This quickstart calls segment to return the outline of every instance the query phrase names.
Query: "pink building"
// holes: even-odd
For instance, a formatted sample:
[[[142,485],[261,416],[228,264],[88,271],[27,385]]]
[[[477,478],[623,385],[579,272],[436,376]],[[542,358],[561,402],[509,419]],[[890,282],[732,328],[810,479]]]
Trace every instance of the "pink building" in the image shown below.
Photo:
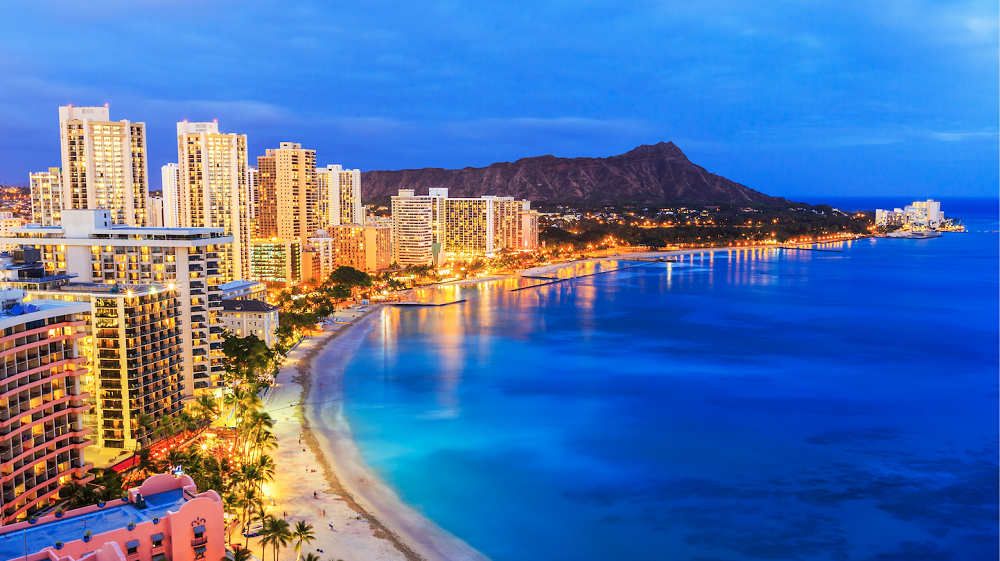
[[[218,561],[225,556],[225,534],[223,502],[214,489],[198,494],[192,479],[186,475],[178,477],[168,474],[151,476],[139,487],[130,489],[127,499],[117,499],[103,506],[94,505],[66,512],[61,518],[53,514],[45,516],[33,524],[28,521],[4,527],[0,533],[0,561],[191,561],[203,559]]]

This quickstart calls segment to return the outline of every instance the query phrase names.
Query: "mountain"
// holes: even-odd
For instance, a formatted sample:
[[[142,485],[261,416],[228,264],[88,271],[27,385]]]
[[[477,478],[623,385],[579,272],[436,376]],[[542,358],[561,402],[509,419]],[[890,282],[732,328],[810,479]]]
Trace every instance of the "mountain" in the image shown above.
[[[651,203],[734,204],[747,203],[780,204],[784,202],[712,173],[691,162],[673,142],[661,142],[654,145],[642,145],[624,154],[603,158],[560,158],[550,155],[520,159],[514,162],[495,163],[487,167],[452,170],[437,168],[412,169],[395,171],[370,171],[362,173],[362,188],[365,201],[386,200],[400,189],[414,189],[418,195],[426,194],[431,187],[446,187],[451,197],[477,197],[483,195],[511,196],[540,203]]]

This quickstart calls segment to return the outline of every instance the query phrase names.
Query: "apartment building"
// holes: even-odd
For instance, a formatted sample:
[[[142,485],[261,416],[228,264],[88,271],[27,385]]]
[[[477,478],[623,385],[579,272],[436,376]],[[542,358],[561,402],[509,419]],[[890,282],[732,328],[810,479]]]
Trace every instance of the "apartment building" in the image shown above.
[[[47,226],[58,225],[60,220],[62,206],[62,197],[61,174],[60,168],[49,168],[48,172],[38,172],[29,174],[30,184],[30,195],[32,210],[32,221]]]
[[[324,168],[317,168],[317,182],[319,190],[320,217],[319,224],[320,228],[351,224],[359,225],[364,224],[364,211],[361,201],[361,178],[359,169],[344,169],[339,165],[329,165]]]
[[[319,254],[319,278],[326,278],[336,267],[347,266],[363,271],[372,272],[390,268],[392,261],[391,226],[340,225],[317,231],[315,236],[309,239],[310,246]]]
[[[250,196],[248,185],[247,142],[246,135],[219,132],[218,122],[185,122],[177,123],[179,182],[177,191],[179,214],[178,227],[203,227],[222,228],[225,234],[233,237],[233,243],[227,246],[220,260],[220,275],[225,282],[249,278]]]
[[[91,443],[86,437],[91,431],[83,426],[82,415],[89,409],[86,400],[90,396],[81,390],[81,377],[86,371],[83,364],[87,359],[78,354],[77,341],[86,335],[83,315],[89,312],[87,305],[70,302],[43,302],[19,303],[25,294],[22,290],[11,289],[1,292],[2,308],[0,315],[0,458],[0,479],[3,499],[0,525],[31,517],[58,498],[59,489],[68,482],[85,483],[94,477],[87,472],[94,466],[85,463],[83,449]]]
[[[255,237],[259,239],[272,238],[302,242],[319,228],[319,191],[316,180],[315,151],[301,148],[301,143],[282,142],[277,149],[267,149],[264,156],[258,157],[256,225]]]
[[[282,287],[289,287],[298,284],[302,279],[302,246],[298,241],[274,239],[267,240],[255,240],[251,242],[251,280]]]
[[[279,316],[280,308],[259,300],[223,300],[220,316],[222,323],[229,332],[239,337],[254,335],[265,342],[268,347],[272,347],[278,342],[277,331],[279,324]]]
[[[226,527],[223,502],[218,493],[212,490],[200,493],[189,475],[158,474],[147,478],[141,485],[128,490],[125,499],[101,507],[93,505],[67,511],[61,517],[50,513],[34,521],[23,521],[0,529],[0,559],[7,561],[172,561],[218,560],[226,558]]]
[[[109,211],[113,223],[140,227],[148,225],[146,213],[148,186],[145,124],[123,121],[111,121],[108,105],[104,107],[79,107],[67,106],[59,108],[60,141],[62,157],[63,209],[104,209]]]
[[[180,180],[180,168],[178,164],[170,163],[161,167],[161,189],[163,200],[163,226],[168,227],[180,227],[180,196],[179,192]]]
[[[22,218],[15,216],[11,211],[0,211],[0,237],[7,237],[16,229],[25,225],[26,221]],[[6,244],[0,243],[0,251],[8,251],[16,248],[17,246],[13,244]]]
[[[221,306],[220,271],[220,255],[226,244],[232,243],[232,236],[226,236],[221,228],[139,228],[112,224],[109,211],[64,210],[61,226],[47,227],[31,224],[14,231],[16,237],[0,238],[0,243],[16,243],[39,250],[46,275],[77,275],[84,282],[111,284],[165,284],[178,291],[180,312],[185,321],[182,325],[184,395],[189,396],[222,389],[224,371],[218,310]]]

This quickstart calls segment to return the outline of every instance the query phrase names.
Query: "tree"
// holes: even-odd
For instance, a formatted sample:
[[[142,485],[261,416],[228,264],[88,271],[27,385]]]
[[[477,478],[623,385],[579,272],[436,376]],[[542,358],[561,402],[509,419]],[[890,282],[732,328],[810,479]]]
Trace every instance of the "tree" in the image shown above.
[[[320,561],[320,557],[311,552],[308,552],[303,559],[303,561]]]
[[[295,541],[294,548],[296,555],[296,561],[299,561],[301,557],[301,551],[303,544],[308,544],[315,540],[315,534],[313,531],[313,526],[301,520],[296,523],[294,530],[291,534]]]
[[[263,533],[265,538],[260,541],[266,548],[265,541],[266,538],[268,544],[272,545],[274,552],[274,561],[277,561],[278,553],[280,549],[288,546],[292,539],[292,534],[288,522],[282,519],[279,519],[269,515],[263,525]]]
[[[207,425],[217,417],[219,413],[219,408],[217,400],[213,397],[209,395],[201,395],[196,399],[191,408],[193,415],[201,425]]]
[[[367,288],[372,286],[372,277],[366,273],[349,266],[341,266],[331,272],[327,280],[328,283],[335,286],[343,286],[349,288],[355,287],[360,288]]]
[[[233,558],[230,560],[227,556],[223,556],[220,561],[251,561],[252,557],[252,554],[250,550],[242,547],[237,547],[233,552]]]

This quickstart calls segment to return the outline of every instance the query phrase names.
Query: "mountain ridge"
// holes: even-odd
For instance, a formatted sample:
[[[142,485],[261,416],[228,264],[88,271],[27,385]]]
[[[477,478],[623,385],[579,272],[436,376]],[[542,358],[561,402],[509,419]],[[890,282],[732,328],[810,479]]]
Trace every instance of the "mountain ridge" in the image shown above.
[[[557,157],[551,154],[521,158],[512,162],[497,162],[485,167],[404,169],[396,171],[378,170],[362,172],[362,188],[366,200],[385,200],[398,193],[398,189],[414,189],[418,195],[426,194],[430,187],[446,187],[451,197],[477,197],[483,195],[510,196],[539,203],[656,203],[783,204],[785,199],[772,197],[713,173],[691,162],[679,147],[672,142],[660,142],[652,145],[641,145],[623,154],[596,158],[581,157],[569,158]]]

